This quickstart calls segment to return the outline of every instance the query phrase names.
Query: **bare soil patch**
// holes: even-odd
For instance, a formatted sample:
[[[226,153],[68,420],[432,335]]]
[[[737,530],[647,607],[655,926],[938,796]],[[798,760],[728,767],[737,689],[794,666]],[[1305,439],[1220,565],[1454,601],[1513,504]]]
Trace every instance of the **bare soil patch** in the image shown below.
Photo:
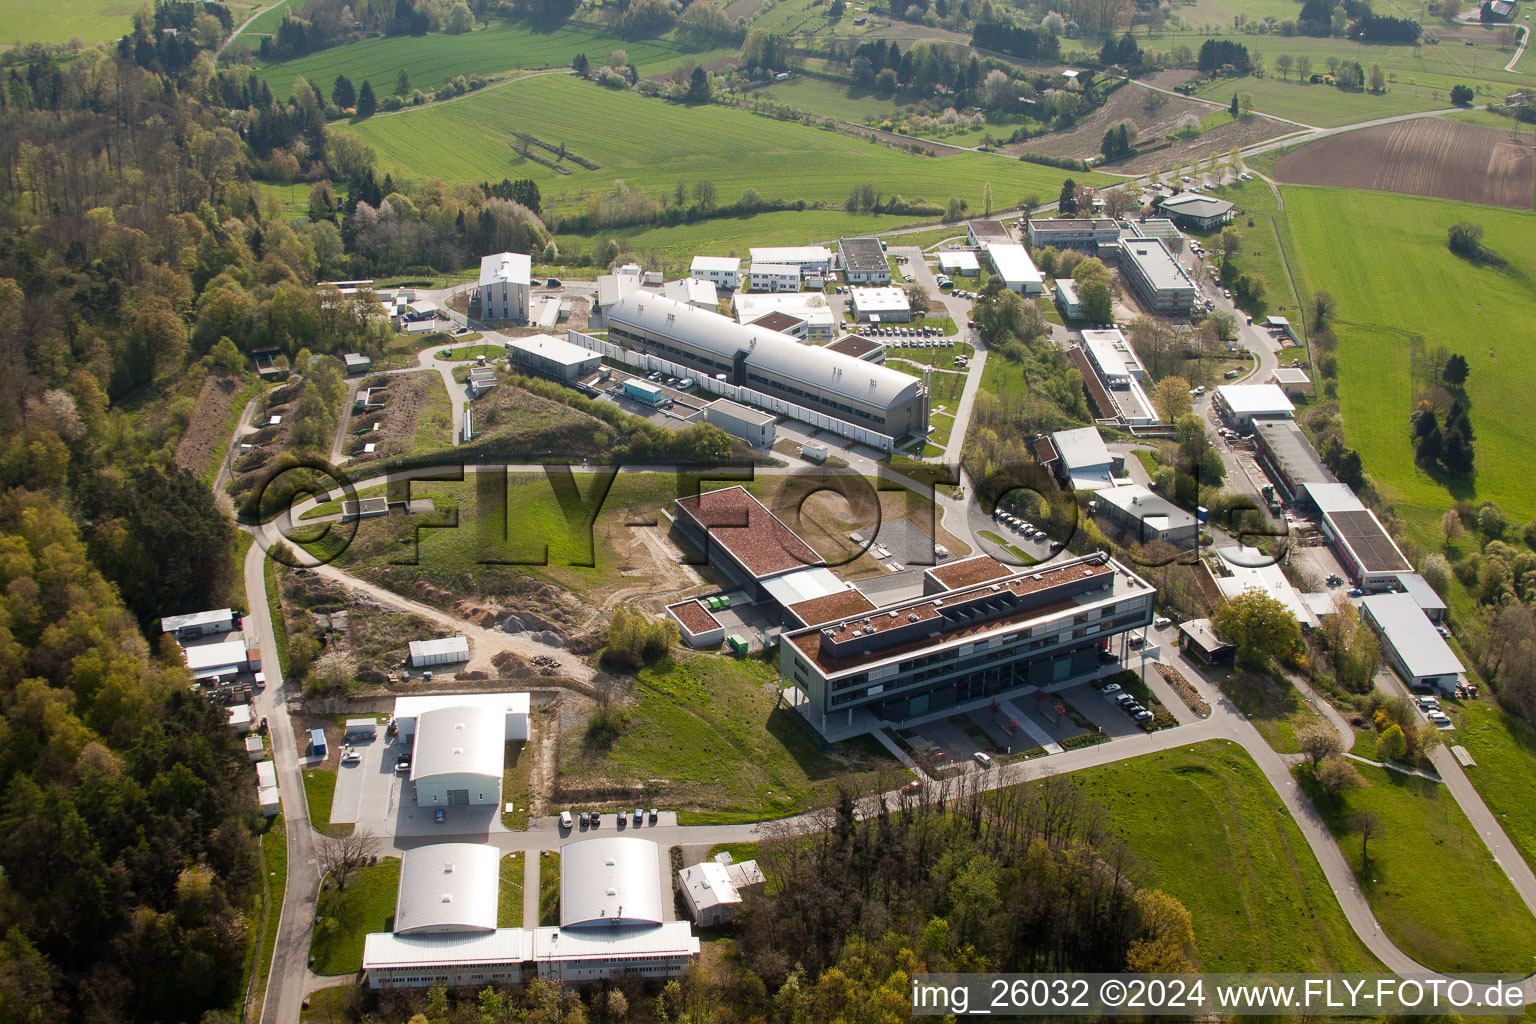
[[[1376,126],[1321,139],[1282,156],[1276,163],[1274,177],[1287,183],[1354,188],[1433,197],[1530,210],[1536,181],[1536,156],[1530,149],[1510,143],[1502,131],[1435,118],[1425,118],[1396,124]]]
[[[1106,169],[1121,173],[1143,174],[1156,169],[1183,165],[1213,153],[1224,155],[1236,147],[1245,147],[1295,131],[1295,126],[1260,115],[1254,115],[1223,124],[1189,141],[1177,142],[1168,147],[1140,154],[1125,162]],[[1208,114],[1217,108],[1206,107],[1203,113]]]
[[[194,415],[179,440],[174,456],[176,465],[195,475],[200,475],[209,469],[220,456],[226,441],[225,426],[240,388],[240,378],[220,371],[208,373],[198,394]]]

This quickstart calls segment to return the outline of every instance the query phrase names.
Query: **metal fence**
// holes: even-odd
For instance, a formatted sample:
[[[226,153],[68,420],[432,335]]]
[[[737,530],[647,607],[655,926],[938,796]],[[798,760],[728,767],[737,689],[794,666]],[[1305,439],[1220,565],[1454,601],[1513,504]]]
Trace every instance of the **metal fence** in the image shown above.
[[[673,362],[657,355],[630,350],[609,341],[593,337],[573,329],[567,329],[567,340],[641,373],[662,372],[679,378],[692,378],[700,391],[743,404],[754,406],[888,453],[893,450],[893,441],[890,437],[850,422],[744,386],[738,386],[701,373],[695,368]]]

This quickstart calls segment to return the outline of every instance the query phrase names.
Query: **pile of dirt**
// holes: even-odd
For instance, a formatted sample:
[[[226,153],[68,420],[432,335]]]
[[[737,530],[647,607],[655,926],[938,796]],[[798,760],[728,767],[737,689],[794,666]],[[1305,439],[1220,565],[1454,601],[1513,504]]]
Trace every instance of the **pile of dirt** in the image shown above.
[[[443,388],[442,377],[435,371],[426,371],[389,375],[385,390],[375,393],[374,398],[383,397],[383,407],[352,418],[348,429],[354,436],[343,441],[343,451],[351,456],[351,463],[358,464],[389,458],[410,450],[414,444],[419,420],[426,414],[432,414],[434,404],[441,421],[436,438],[445,446],[451,444],[451,412]],[[361,453],[363,445],[370,442],[377,446],[373,453]]]

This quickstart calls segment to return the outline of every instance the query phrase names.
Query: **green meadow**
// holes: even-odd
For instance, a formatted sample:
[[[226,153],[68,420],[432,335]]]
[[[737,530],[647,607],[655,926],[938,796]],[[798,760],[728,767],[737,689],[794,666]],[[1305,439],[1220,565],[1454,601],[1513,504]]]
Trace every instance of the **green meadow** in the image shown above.
[[[626,40],[602,27],[570,21],[550,30],[530,23],[495,19],[489,27],[461,35],[431,34],[420,37],[398,36],[367,39],[282,62],[262,64],[260,73],[281,100],[290,94],[295,77],[304,77],[327,94],[337,75],[344,74],[358,85],[369,79],[380,96],[392,94],[398,70],[405,69],[414,88],[430,91],[456,75],[497,73],[517,69],[568,66],[577,53],[585,53],[594,65],[601,65],[612,50],[623,49],[642,75],[664,72],[691,61],[705,62],[732,51],[697,47],[676,38],[674,32],[656,39]]]
[[[130,0],[0,0],[0,18],[8,27],[0,32],[0,45],[25,44],[34,42],[67,43],[71,38],[78,37],[88,45],[117,38],[130,29],[132,14],[142,6]],[[239,13],[236,20],[243,19],[247,14]]]
[[[548,203],[578,202],[613,188],[615,180],[654,195],[672,191],[678,182],[713,181],[721,202],[732,202],[750,187],[766,198],[800,199],[842,206],[852,188],[866,183],[941,206],[952,194],[980,209],[986,184],[991,182],[995,202],[1002,206],[1026,191],[1054,195],[1067,172],[987,154],[967,153],[945,157],[918,156],[828,130],[756,116],[741,110],[711,106],[690,108],[624,91],[610,91],[568,75],[531,77],[457,101],[370,120],[347,128],[377,151],[381,168],[408,179],[441,178],[454,182],[529,177],[538,182]],[[510,143],[513,131],[527,131],[601,166],[593,171],[566,162],[572,173],[564,175],[518,156]],[[1105,175],[1073,175],[1096,185],[1110,181]]]
[[[1191,912],[1201,968],[1207,971],[1374,971],[1380,966],[1351,930],[1312,851],[1260,770],[1240,747],[1225,741],[1213,741],[1073,773],[1070,777],[1079,788],[1109,810],[1109,825],[1128,845],[1136,858],[1129,872],[1139,885],[1162,889],[1178,897]]]
[[[1536,344],[1528,327],[1536,318],[1536,214],[1433,199],[1335,189],[1289,186],[1282,189],[1286,204],[1285,241],[1302,295],[1329,290],[1337,301],[1340,411],[1349,443],[1359,451],[1369,473],[1422,542],[1431,542],[1438,517],[1457,499],[1494,500],[1514,522],[1523,522],[1536,515],[1536,477],[1529,472],[1529,440],[1533,387],[1530,367]],[[1466,356],[1472,370],[1466,385],[1477,446],[1475,474],[1466,480],[1439,480],[1416,465],[1407,438],[1408,420],[1418,388],[1412,364],[1415,348],[1438,345]],[[1508,262],[1507,270],[1475,264],[1448,251],[1447,228],[1463,219],[1485,227],[1484,245]]]

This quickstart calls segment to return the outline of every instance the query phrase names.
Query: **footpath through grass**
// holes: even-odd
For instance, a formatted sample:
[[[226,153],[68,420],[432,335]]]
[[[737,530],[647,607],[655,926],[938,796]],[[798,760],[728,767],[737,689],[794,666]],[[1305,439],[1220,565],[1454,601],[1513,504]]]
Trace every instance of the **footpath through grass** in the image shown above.
[[[1073,773],[1072,781],[1109,811],[1111,823],[1139,861],[1130,871],[1138,884],[1162,889],[1178,897],[1192,915],[1201,969],[1212,972],[1277,971],[1376,971],[1382,967],[1353,933],[1309,846],[1264,775],[1240,747],[1224,740],[1209,742]]]
[[[365,936],[370,933],[390,931],[393,923],[401,863],[398,858],[387,858],[374,865],[360,869],[352,875],[345,890],[337,891],[333,885],[322,889],[317,902],[316,919],[311,946],[315,973],[325,975],[349,974],[361,970]]]
[[[1361,885],[1384,932],[1406,954],[1434,970],[1452,972],[1529,972],[1536,943],[1536,923],[1447,788],[1437,782],[1356,763],[1368,787],[1332,797],[1319,791],[1306,768],[1297,769],[1298,782],[1312,796]],[[1362,845],[1356,814],[1375,815],[1381,831],[1368,840],[1369,861],[1362,863]]]
[[[1419,543],[1438,548],[1437,527],[1442,512],[1458,499],[1497,501],[1513,523],[1536,517],[1536,475],[1528,471],[1532,386],[1528,370],[1536,356],[1536,337],[1528,328],[1536,319],[1536,214],[1441,200],[1325,188],[1285,186],[1289,248],[1304,297],[1326,289],[1336,298],[1340,410],[1348,441]],[[1432,475],[1415,464],[1412,448],[1404,441],[1416,394],[1429,382],[1418,368],[1425,352],[1438,344],[1465,356],[1471,369],[1465,388],[1477,444],[1475,477],[1449,479]],[[1449,226],[1467,220],[1484,227],[1484,246],[1507,262],[1508,270],[1475,264],[1453,254],[1446,245]]]
[[[286,828],[281,813],[265,820],[259,839],[263,873],[257,917],[252,923],[255,934],[255,958],[249,967],[251,1001],[249,1007],[251,1019],[260,1019],[277,936],[278,924],[284,900],[287,872]]]
[[[1464,745],[1477,764],[1463,770],[1527,863],[1536,869],[1536,816],[1532,812],[1532,779],[1536,777],[1536,731],[1521,721],[1505,713],[1490,700],[1471,700],[1459,706],[1457,731],[1446,734],[1448,743]]]

